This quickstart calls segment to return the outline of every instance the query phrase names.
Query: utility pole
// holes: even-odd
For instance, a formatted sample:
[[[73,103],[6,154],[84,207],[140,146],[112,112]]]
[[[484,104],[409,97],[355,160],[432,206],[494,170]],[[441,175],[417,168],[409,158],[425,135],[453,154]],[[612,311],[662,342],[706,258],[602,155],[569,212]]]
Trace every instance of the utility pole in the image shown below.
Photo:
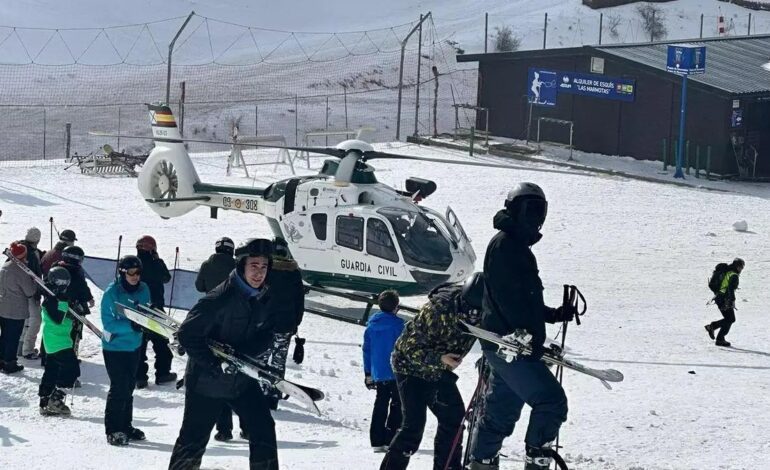
[[[403,80],[403,73],[405,50],[408,40],[411,36],[422,24],[426,20],[431,16],[431,12],[429,12],[424,16],[422,16],[418,24],[414,26],[401,43],[401,50],[399,74],[398,94],[397,111],[396,134],[396,140],[400,140],[400,131],[401,109],[402,98]]]
[[[174,46],[176,41],[193,16],[196,14],[192,11],[185,20],[180,29],[179,29],[169,45],[167,65],[167,75],[166,92],[165,103],[167,106],[170,105],[170,87],[171,75],[172,55]]]

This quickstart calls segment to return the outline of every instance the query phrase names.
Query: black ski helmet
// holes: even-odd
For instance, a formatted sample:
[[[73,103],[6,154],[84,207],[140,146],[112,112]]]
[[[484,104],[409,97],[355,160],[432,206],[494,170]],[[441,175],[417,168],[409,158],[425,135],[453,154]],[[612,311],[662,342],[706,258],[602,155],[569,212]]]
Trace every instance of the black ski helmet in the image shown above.
[[[73,243],[77,240],[76,235],[74,231],[69,229],[64,229],[59,235],[59,240],[63,242],[72,243]]]
[[[70,272],[64,267],[57,266],[50,269],[46,276],[46,285],[50,288],[53,293],[57,295],[65,292],[69,285],[71,280]]]
[[[466,305],[472,309],[481,310],[484,291],[484,277],[483,272],[475,272],[464,282],[461,293],[462,298]]]
[[[225,253],[231,256],[234,254],[235,246],[233,240],[228,237],[220,237],[215,243],[215,253]]]
[[[141,270],[143,266],[141,260],[137,256],[133,255],[126,255],[121,257],[118,263],[118,269],[119,273],[123,274],[131,269],[137,269]]]
[[[81,265],[85,255],[83,250],[79,247],[74,245],[65,247],[62,251],[62,258],[65,263],[71,265]]]
[[[260,238],[252,238],[254,239],[249,239],[235,249],[234,253],[236,260],[238,273],[243,274],[245,264],[247,257],[265,256],[268,260],[268,266],[271,267],[272,263],[273,245],[272,240]]]
[[[526,182],[518,184],[508,193],[504,204],[507,211],[517,225],[522,227],[530,235],[535,235],[539,232],[546,218],[548,205],[544,192],[539,186],[533,183]]]

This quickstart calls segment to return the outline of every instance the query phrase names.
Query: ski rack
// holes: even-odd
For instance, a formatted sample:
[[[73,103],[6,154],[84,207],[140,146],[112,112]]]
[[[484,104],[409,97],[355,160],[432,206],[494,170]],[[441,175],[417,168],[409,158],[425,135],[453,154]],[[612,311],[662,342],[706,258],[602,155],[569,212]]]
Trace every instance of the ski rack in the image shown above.
[[[305,292],[312,291],[359,302],[365,303],[366,307],[361,318],[357,320],[347,317],[328,312],[311,307],[304,307],[304,311],[317,315],[332,319],[360,325],[366,325],[373,305],[377,304],[377,296],[373,294],[368,294],[357,292],[350,292],[327,287],[315,286],[317,285],[304,284]],[[415,314],[419,313],[420,309],[401,304],[400,303],[398,315],[403,317],[408,320],[412,319]]]

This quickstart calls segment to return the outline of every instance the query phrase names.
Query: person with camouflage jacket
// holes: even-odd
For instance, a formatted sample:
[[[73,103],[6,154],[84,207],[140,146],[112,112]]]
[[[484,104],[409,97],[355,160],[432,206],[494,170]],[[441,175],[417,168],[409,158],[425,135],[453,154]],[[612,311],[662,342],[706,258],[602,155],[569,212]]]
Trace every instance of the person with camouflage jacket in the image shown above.
[[[460,322],[464,321],[470,324],[477,324],[480,319],[481,300],[483,295],[483,273],[476,273],[462,285],[445,284],[434,289],[428,296],[429,300],[406,326],[395,346],[391,360],[402,405],[403,418],[401,426],[393,439],[381,464],[380,470],[402,470],[407,468],[411,455],[417,451],[424,431],[427,408],[436,416],[438,423],[434,446],[434,469],[460,470],[462,450],[458,448],[452,449],[455,437],[462,424],[465,407],[456,383],[458,377],[452,371],[457,367],[473,345],[475,338],[465,334]],[[463,441],[461,435],[457,442]]]

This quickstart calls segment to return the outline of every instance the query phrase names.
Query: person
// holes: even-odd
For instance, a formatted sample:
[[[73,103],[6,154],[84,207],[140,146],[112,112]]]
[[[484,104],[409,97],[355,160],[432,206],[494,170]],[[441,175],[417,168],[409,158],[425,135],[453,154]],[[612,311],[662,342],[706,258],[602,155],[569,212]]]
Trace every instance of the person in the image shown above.
[[[43,275],[46,275],[52,267],[57,266],[62,260],[63,250],[67,247],[74,246],[74,242],[77,241],[75,232],[69,229],[64,229],[59,235],[59,240],[51,250],[47,251],[41,260],[41,270]]]
[[[85,272],[82,267],[82,263],[85,257],[84,251],[81,247],[72,245],[62,249],[62,259],[57,265],[66,269],[70,275],[70,282],[67,288],[67,297],[71,307],[77,312],[82,315],[86,315],[90,314],[90,308],[95,307],[95,301],[86,280]],[[71,335],[74,343],[73,348],[76,356],[78,355],[80,342],[83,334],[83,324],[80,322],[73,322]]]
[[[37,294],[37,285],[33,279],[9,258],[0,269],[0,369],[3,373],[12,374],[23,370],[24,366],[18,363],[18,347],[23,332],[25,321],[29,315],[28,301],[30,297]],[[13,242],[10,246],[10,255],[26,264],[28,259],[26,245],[19,242]]]
[[[285,374],[287,356],[292,336],[296,334],[303,318],[305,291],[300,270],[297,263],[292,259],[286,241],[277,237],[274,241],[274,252],[273,261],[270,277],[267,281],[271,288],[270,301],[268,307],[275,320],[275,330],[271,347],[260,356],[260,361],[266,366],[270,368],[283,379]],[[275,387],[269,387],[265,390],[271,410],[275,410],[282,395]]]
[[[72,413],[65,403],[66,395],[65,389],[72,389],[79,374],[79,365],[74,349],[74,342],[71,335],[73,319],[68,315],[69,305],[67,294],[67,289],[70,283],[70,274],[65,268],[56,266],[49,270],[46,276],[46,284],[54,295],[45,294],[42,306],[43,340],[47,348],[47,354],[45,366],[38,391],[40,413],[45,416],[68,416]]]
[[[716,346],[730,347],[732,344],[725,339],[735,321],[735,292],[738,288],[740,275],[745,266],[744,260],[740,258],[735,258],[731,264],[727,265],[721,277],[721,281],[715,297],[715,302],[723,318],[706,325],[705,328],[710,338],[715,341]],[[713,335],[718,329],[718,335]]]
[[[390,363],[390,358],[396,342],[404,329],[404,320],[398,317],[399,297],[395,290],[385,290],[378,297],[378,305],[380,312],[375,313],[369,320],[364,334],[363,351],[363,363],[366,387],[371,390],[377,390],[370,425],[370,443],[375,452],[385,452],[387,448],[401,424],[401,404],[398,394],[395,377]]]
[[[279,469],[275,426],[268,405],[258,382],[244,374],[234,371],[232,367],[218,359],[209,347],[209,339],[231,346],[236,354],[258,355],[268,348],[273,335],[273,321],[267,306],[268,287],[265,282],[271,269],[272,243],[266,239],[249,239],[235,250],[236,268],[226,280],[197,302],[178,330],[178,341],[188,354],[188,365],[185,375],[185,403],[182,425],[172,453],[169,465],[170,470],[199,468],[213,427],[225,404],[229,405],[241,418],[249,431],[250,469],[275,470]]]
[[[133,393],[136,381],[136,373],[139,361],[139,351],[142,341],[141,328],[118,312],[116,304],[131,305],[135,302],[146,304],[150,303],[150,290],[141,279],[143,265],[137,256],[125,255],[118,261],[118,277],[105,289],[101,303],[101,317],[104,331],[112,335],[111,341],[102,340],[103,353],[105,365],[110,382],[105,411],[105,430],[108,444],[115,446],[126,446],[131,441],[140,441],[145,439],[144,432],[132,426],[133,404]]]
[[[230,274],[235,268],[234,252],[235,246],[233,240],[227,237],[222,237],[215,242],[215,253],[202,263],[195,281],[196,290],[202,293],[208,293],[228,278]],[[229,406],[225,404],[222,408],[222,411],[216,422],[216,432],[214,439],[218,441],[225,442],[232,440],[233,436],[232,432],[233,428],[232,411]],[[241,432],[242,436],[246,436],[245,430],[241,422]]]
[[[542,188],[532,183],[519,183],[509,192],[502,209],[494,217],[493,225],[498,231],[488,245],[484,261],[485,287],[483,297],[482,328],[504,336],[523,328],[532,335],[533,354],[508,363],[497,354],[497,346],[481,340],[483,354],[492,372],[487,394],[485,412],[480,418],[471,454],[472,458],[471,470],[498,469],[499,454],[504,439],[510,435],[525,403],[532,407],[529,424],[525,438],[525,470],[548,469],[555,452],[550,446],[567,416],[567,398],[560,384],[541,359],[546,337],[545,322],[570,321],[575,313],[562,308],[556,309],[545,307],[536,259],[530,248],[542,238],[540,231],[546,217],[548,205]]]
[[[482,278],[481,273],[476,273],[463,284],[442,284],[428,294],[428,302],[424,304],[415,318],[407,323],[403,332],[396,342],[391,361],[401,402],[402,414],[402,423],[391,442],[379,470],[402,470],[407,468],[411,457],[419,448],[427,418],[425,410],[430,409],[439,422],[434,441],[434,469],[461,470],[462,448],[458,443],[462,441],[462,423],[465,412],[463,400],[456,384],[458,376],[452,372],[458,367],[475,342],[475,337],[465,334],[460,322],[476,325],[480,318]]]
[[[41,293],[28,298],[28,305],[29,315],[25,323],[22,342],[20,345],[20,355],[29,360],[35,360],[39,358],[39,349],[36,347],[41,325]],[[25,237],[22,243],[27,247],[27,264],[31,271],[39,277],[42,277],[41,260],[43,252],[37,248],[41,237],[41,231],[36,227],[31,227],[27,232]]]
[[[159,256],[157,252],[157,243],[153,237],[146,235],[138,239],[136,243],[137,256],[143,264],[142,279],[150,289],[151,301],[151,307],[161,310],[165,308],[164,285],[171,280],[171,276],[164,261]],[[155,381],[156,385],[176,382],[177,374],[170,371],[173,355],[170,348],[168,339],[158,334],[145,329],[143,333],[143,338],[140,350],[140,361],[137,373],[137,389],[145,389],[148,385],[148,374],[149,368],[146,354],[148,343],[152,343],[153,350],[155,354]]]

